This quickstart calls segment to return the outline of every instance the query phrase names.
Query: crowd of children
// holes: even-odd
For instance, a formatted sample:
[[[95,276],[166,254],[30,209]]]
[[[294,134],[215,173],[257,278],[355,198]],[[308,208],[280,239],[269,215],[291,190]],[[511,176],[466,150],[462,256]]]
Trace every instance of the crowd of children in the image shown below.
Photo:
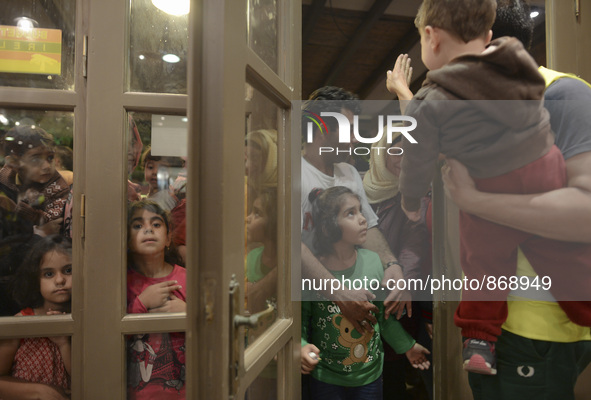
[[[6,316],[46,316],[69,313],[72,292],[71,227],[72,217],[72,149],[56,145],[53,136],[41,128],[30,125],[17,125],[2,136],[4,164],[0,172],[0,214],[1,218],[0,277],[0,312]],[[182,238],[180,217],[172,227],[169,211],[176,206],[179,199],[184,200],[185,183],[180,176],[173,185],[174,190],[168,190],[168,183],[158,179],[172,165],[181,167],[181,161],[167,157],[152,156],[149,147],[142,158],[147,185],[144,200],[141,185],[129,183],[129,199],[138,200],[131,203],[128,214],[128,271],[127,280],[129,313],[159,312],[185,312],[185,275],[184,262],[172,240],[174,228]],[[0,398],[36,398],[67,399],[70,393],[71,355],[70,337],[35,337],[35,338],[0,340]],[[184,398],[185,363],[184,358],[184,333],[138,334],[128,338],[128,378],[129,398]],[[142,144],[135,122],[130,118],[131,137],[129,162],[131,171],[139,164]]]

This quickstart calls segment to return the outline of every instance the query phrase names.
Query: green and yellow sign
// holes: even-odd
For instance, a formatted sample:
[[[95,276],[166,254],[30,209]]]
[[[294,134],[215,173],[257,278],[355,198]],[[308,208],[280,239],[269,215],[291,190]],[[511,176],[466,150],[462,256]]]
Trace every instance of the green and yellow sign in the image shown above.
[[[37,28],[25,29],[14,26],[8,26],[0,25],[0,72],[57,75],[61,75],[61,61],[62,31],[58,29],[45,29]]]

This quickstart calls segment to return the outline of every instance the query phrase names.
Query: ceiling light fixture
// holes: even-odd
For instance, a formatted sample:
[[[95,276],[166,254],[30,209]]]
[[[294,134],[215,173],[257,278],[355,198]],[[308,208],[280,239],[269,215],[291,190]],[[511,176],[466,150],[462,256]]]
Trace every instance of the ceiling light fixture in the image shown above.
[[[177,16],[181,16],[189,13],[190,9],[190,0],[152,0],[152,4],[159,9],[171,15]]]
[[[19,17],[14,19],[15,22],[17,27],[24,30],[31,30],[36,27],[38,26],[38,22],[33,19],[26,17]]]
[[[171,54],[165,54],[162,58],[165,62],[172,63],[177,63],[181,60],[180,59],[177,55]]]

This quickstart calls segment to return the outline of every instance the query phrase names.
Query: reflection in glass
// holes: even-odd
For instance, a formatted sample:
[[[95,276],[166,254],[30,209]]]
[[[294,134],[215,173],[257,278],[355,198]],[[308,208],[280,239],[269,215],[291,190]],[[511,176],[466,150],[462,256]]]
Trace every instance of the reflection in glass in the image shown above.
[[[272,69],[277,73],[278,67],[278,37],[277,14],[277,0],[249,0],[248,5],[248,43],[250,48]]]
[[[185,333],[151,333],[131,335],[126,336],[127,358],[127,377],[128,399],[158,398],[175,399],[185,399]]]
[[[28,1],[20,0],[3,0],[0,18],[0,86],[24,87],[53,89],[74,90],[75,22],[76,9],[74,0],[64,0],[59,2],[35,0]]]
[[[247,98],[247,126],[259,128],[248,132],[245,139],[246,237],[247,254],[246,259],[246,309],[249,314],[259,313],[269,309],[269,305],[276,306],[277,298],[278,259],[277,252],[277,223],[278,209],[277,188],[278,180],[277,169],[278,163],[277,140],[277,117],[279,110],[270,100],[251,87],[251,96]],[[266,330],[276,318],[275,311],[264,314],[257,328],[247,330],[247,346]]]
[[[186,311],[186,271],[174,246],[171,242],[171,224],[168,213],[156,203],[148,199],[143,199],[130,204],[128,211],[128,266],[126,282],[127,286],[127,313],[173,313]],[[150,333],[127,336],[128,364],[128,399],[156,398],[185,399],[185,333]]]
[[[148,0],[131,0],[130,30],[129,41],[129,80],[130,90],[134,92],[145,92],[183,94],[187,94],[187,84],[188,16],[183,10],[166,12],[159,8],[164,3],[170,7],[179,1],[155,2]],[[188,0],[180,5],[188,7]]]
[[[247,390],[245,398],[255,400],[277,400],[277,365],[276,356],[263,370],[260,374],[251,384]]]
[[[186,160],[188,119],[183,116],[162,115],[142,113],[129,113],[128,150],[128,184],[127,197],[129,202],[145,199],[153,201],[170,214],[172,241],[181,256],[183,266],[186,252],[186,222],[185,218],[186,210],[186,182],[187,177]]]
[[[4,109],[0,109],[0,142],[2,167],[0,171],[0,315],[7,316],[14,315],[25,307],[34,308],[42,306],[38,293],[34,304],[29,303],[32,293],[23,289],[22,282],[17,286],[15,278],[27,266],[23,263],[30,254],[34,245],[42,238],[57,234],[66,237],[71,237],[72,205],[71,188],[66,178],[71,181],[73,175],[70,157],[72,147],[73,113]],[[62,149],[64,154],[58,163],[63,171],[58,171],[56,159]],[[51,308],[55,311],[64,308],[54,304]],[[39,268],[40,263],[38,259],[35,268]]]

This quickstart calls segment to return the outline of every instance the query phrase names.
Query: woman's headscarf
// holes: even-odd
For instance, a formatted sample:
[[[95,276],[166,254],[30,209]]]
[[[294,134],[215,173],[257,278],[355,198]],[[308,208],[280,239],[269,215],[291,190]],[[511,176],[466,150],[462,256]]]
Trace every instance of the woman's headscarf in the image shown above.
[[[249,184],[254,185],[257,190],[264,188],[273,188],[277,187],[277,131],[269,129],[267,129],[249,132],[246,137],[247,145],[250,141],[260,147],[264,164],[261,176],[249,176]]]

